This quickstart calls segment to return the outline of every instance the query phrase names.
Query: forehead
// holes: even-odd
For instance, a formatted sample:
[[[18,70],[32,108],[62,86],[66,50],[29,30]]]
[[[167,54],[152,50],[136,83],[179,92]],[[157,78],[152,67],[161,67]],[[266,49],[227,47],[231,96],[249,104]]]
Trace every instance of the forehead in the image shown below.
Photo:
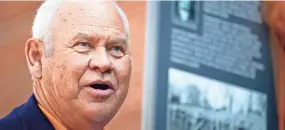
[[[91,1],[69,2],[63,1],[55,15],[54,23],[53,21],[52,31],[56,33],[60,33],[62,37],[72,37],[79,33],[86,33],[90,35],[94,34],[95,35],[100,35],[105,37],[115,35],[124,35],[124,29],[122,21],[120,16],[117,11],[116,6],[114,2]]]

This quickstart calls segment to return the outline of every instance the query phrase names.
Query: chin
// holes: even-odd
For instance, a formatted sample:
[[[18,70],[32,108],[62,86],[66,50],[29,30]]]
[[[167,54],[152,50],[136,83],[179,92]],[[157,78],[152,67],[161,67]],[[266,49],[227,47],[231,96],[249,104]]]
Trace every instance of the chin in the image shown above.
[[[88,103],[87,109],[83,110],[83,113],[81,114],[85,115],[83,116],[90,120],[96,122],[105,122],[106,124],[114,117],[117,112],[119,108],[113,107],[115,106],[110,106],[109,104],[103,103],[90,103],[89,105]]]

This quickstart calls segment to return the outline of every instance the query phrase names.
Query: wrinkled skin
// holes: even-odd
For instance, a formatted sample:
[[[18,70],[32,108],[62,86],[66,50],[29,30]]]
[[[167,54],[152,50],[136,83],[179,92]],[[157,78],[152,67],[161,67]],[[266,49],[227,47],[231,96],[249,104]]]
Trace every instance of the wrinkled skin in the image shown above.
[[[131,57],[129,53],[128,40],[122,21],[113,3],[107,2],[90,1],[88,2],[63,2],[60,6],[53,19],[51,26],[52,56],[45,56],[44,47],[42,41],[32,38],[27,41],[25,51],[28,64],[31,74],[35,80],[34,94],[39,103],[61,123],[66,127],[70,129],[94,129],[98,130],[103,128],[113,117],[117,112],[126,97],[129,85],[131,70]],[[89,83],[97,80],[109,80],[114,86],[114,92],[109,97],[97,97],[91,94],[92,89],[89,85]]]

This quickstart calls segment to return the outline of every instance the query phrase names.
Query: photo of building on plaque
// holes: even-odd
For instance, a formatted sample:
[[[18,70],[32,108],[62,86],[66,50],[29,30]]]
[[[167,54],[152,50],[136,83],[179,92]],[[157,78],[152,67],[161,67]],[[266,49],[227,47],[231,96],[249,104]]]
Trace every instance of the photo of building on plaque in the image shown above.
[[[184,71],[172,68],[169,68],[169,78],[167,118],[167,130],[266,130],[267,119],[267,98],[266,94],[251,90],[238,86],[205,77],[194,74]]]

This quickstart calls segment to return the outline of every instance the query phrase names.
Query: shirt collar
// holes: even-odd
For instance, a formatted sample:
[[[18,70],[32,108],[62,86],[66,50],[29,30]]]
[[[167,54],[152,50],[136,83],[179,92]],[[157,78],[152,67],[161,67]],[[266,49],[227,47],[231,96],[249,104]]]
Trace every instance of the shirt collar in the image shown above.
[[[43,107],[39,104],[38,105],[40,109],[50,122],[56,130],[67,130],[67,128],[62,124],[53,116]]]

